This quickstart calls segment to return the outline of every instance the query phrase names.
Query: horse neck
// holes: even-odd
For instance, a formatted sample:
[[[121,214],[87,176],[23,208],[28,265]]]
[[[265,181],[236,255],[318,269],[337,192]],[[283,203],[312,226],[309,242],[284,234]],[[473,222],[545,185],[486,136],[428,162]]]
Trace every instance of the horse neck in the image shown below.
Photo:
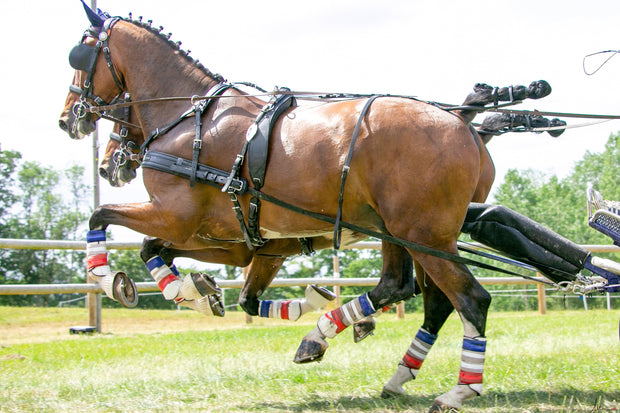
[[[115,64],[121,73],[133,101],[170,97],[204,95],[213,86],[220,81],[203,70],[173,47],[167,40],[145,28],[130,22],[123,21],[118,23],[110,38],[110,46]],[[134,107],[142,128],[145,134],[172,121],[189,107],[190,103],[186,101],[138,105]]]

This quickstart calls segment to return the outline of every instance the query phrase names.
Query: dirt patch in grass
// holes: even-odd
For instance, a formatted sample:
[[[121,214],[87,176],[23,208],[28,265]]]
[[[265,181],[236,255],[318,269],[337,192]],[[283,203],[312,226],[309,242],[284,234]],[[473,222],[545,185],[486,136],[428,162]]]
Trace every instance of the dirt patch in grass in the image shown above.
[[[172,332],[197,331],[237,328],[245,326],[258,326],[291,325],[291,321],[281,320],[274,320],[252,317],[250,324],[246,320],[246,313],[228,311],[224,317],[208,317],[191,310],[151,310],[129,309],[103,309],[101,317],[101,335],[128,336],[139,334],[166,333]],[[80,338],[83,334],[70,334],[70,327],[88,326],[88,310],[81,308],[0,307],[0,346],[5,347],[15,344],[44,342]],[[296,324],[314,325],[320,313],[305,314]]]

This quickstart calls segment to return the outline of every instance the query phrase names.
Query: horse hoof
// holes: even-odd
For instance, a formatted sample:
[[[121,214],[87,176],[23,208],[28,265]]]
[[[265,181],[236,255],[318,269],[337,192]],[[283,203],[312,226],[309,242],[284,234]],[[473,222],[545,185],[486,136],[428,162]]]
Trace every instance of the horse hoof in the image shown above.
[[[215,294],[220,294],[221,290],[213,278],[207,274],[195,273],[191,273],[190,275],[195,287],[198,292],[202,297]]]
[[[428,413],[458,413],[460,410],[456,408],[445,405],[442,403],[435,401],[434,403],[429,410]]]
[[[353,337],[355,344],[361,341],[370,335],[374,334],[375,326],[376,322],[372,316],[369,320],[362,320],[358,322],[353,325]]]
[[[298,364],[301,364],[313,362],[321,360],[329,344],[325,340],[319,339],[315,340],[311,340],[304,338],[301,343],[295,355],[294,362]]]
[[[119,271],[114,274],[113,283],[113,298],[126,308],[132,308],[136,306],[138,302],[138,294],[136,284],[123,272]]]
[[[205,299],[208,299],[210,306],[212,312],[214,316],[220,317],[224,317],[225,313],[225,309],[223,304],[220,299],[219,295],[210,295]]]
[[[381,398],[386,399],[394,398],[396,397],[403,396],[403,394],[391,391],[392,390],[387,389],[384,387],[380,396]]]

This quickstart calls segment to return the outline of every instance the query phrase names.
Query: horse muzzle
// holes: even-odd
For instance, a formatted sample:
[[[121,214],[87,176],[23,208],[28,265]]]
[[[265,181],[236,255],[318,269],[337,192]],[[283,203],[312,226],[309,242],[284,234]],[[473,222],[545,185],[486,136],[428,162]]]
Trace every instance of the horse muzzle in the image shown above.
[[[86,112],[84,108],[77,105],[74,105],[70,110],[63,112],[59,120],[59,127],[73,139],[81,140],[82,139],[96,130],[96,124],[91,114]]]

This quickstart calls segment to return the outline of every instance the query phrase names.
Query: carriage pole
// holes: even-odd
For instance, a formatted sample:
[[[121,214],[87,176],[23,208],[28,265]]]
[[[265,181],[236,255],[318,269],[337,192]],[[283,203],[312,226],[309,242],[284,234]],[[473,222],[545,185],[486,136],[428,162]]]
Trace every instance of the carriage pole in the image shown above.
[[[99,147],[98,136],[98,123],[95,124],[95,129],[92,133],[93,161],[93,209],[96,209],[100,204],[100,194],[98,168],[99,156],[98,145]],[[87,301],[86,299],[89,315],[89,326],[95,327],[97,332],[101,334],[101,304],[102,298],[100,293],[87,293]],[[97,10],[97,0],[91,0],[91,10]],[[87,274],[86,279],[88,283],[95,283]]]

